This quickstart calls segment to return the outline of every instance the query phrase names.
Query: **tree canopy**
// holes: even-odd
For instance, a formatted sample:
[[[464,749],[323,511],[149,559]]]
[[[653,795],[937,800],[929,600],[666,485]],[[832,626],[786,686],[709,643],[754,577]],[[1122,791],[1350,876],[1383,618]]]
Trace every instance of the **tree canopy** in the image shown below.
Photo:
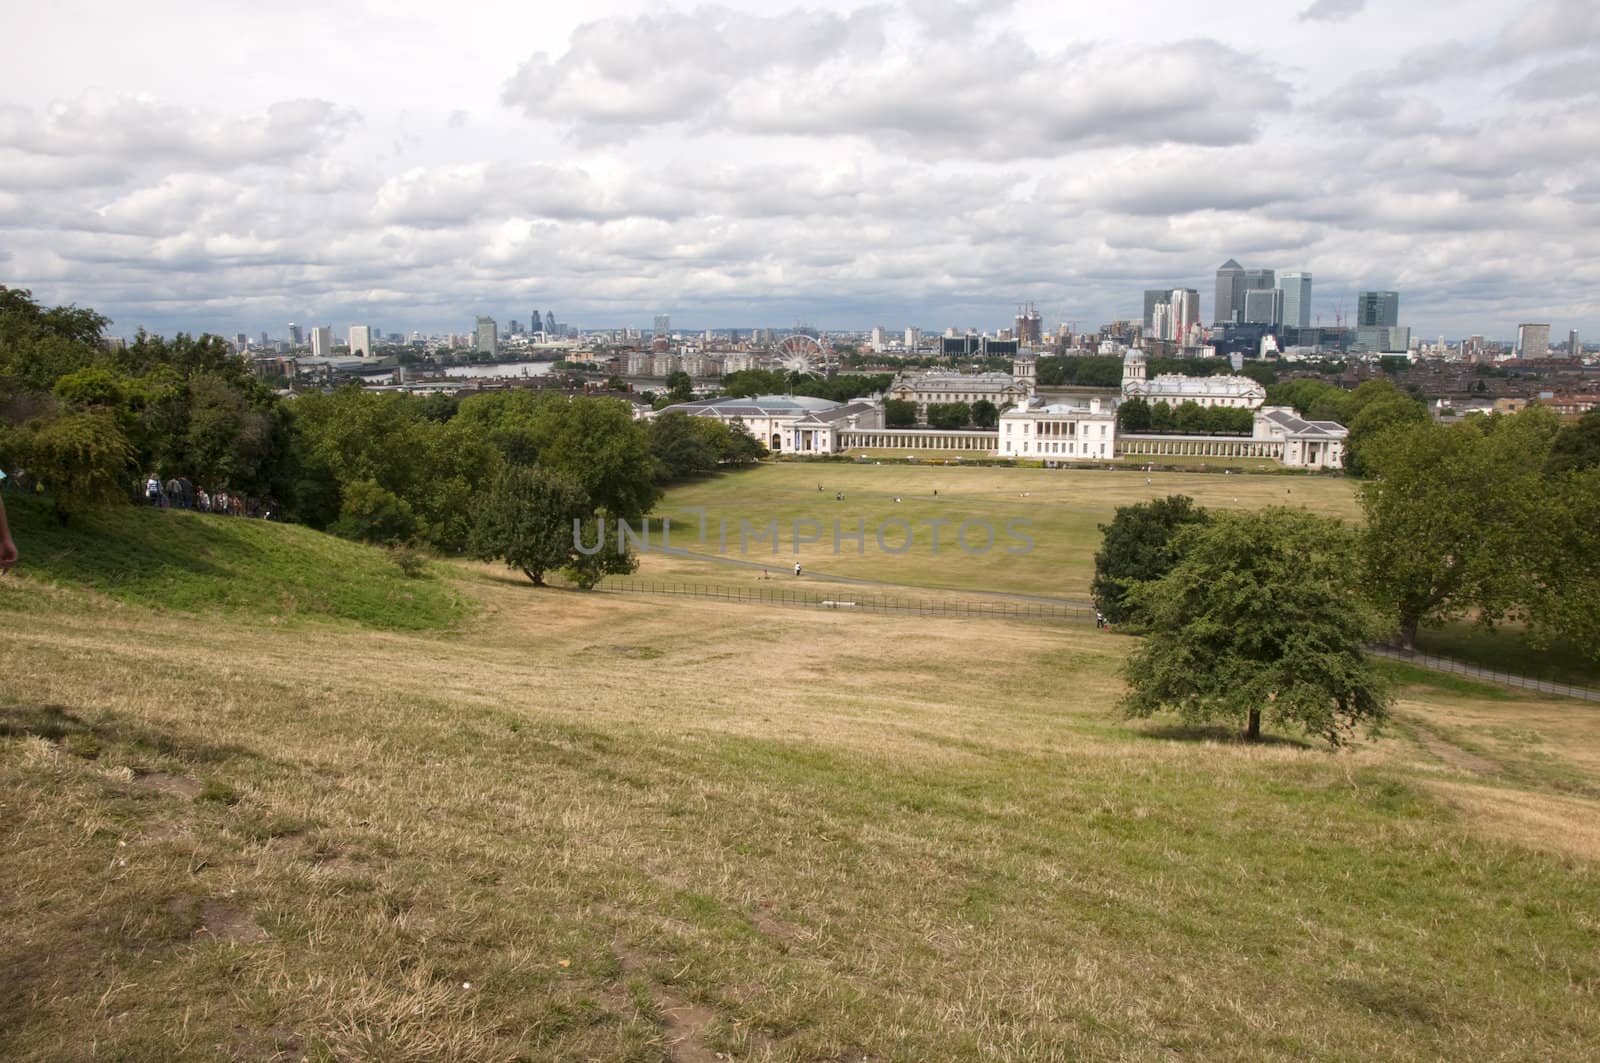
[[[1139,583],[1161,578],[1175,565],[1179,557],[1174,540],[1180,530],[1189,525],[1207,523],[1210,518],[1208,511],[1195,505],[1190,496],[1174,495],[1144,503],[1118,507],[1110,524],[1098,526],[1103,535],[1101,550],[1095,554],[1091,592],[1098,611],[1116,625],[1141,620],[1135,607],[1128,600],[1128,591]]]
[[[1271,509],[1256,513],[1220,513],[1208,523],[1187,526],[1176,536],[1177,563],[1161,578],[1137,584],[1128,592],[1133,606],[1144,619],[1147,635],[1124,666],[1129,689],[1122,706],[1134,718],[1170,711],[1192,725],[1221,720],[1243,723],[1248,738],[1259,738],[1263,722],[1301,730],[1339,746],[1362,724],[1372,725],[1385,718],[1388,690],[1362,650],[1375,628],[1349,580],[1356,536],[1340,524],[1295,510]]]

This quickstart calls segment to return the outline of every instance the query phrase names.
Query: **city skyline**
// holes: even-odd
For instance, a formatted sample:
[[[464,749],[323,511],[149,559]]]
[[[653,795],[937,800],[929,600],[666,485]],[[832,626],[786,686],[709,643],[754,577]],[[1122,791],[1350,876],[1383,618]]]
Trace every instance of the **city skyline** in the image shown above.
[[[1267,15],[1230,5],[1159,0],[1084,11],[1039,2],[745,3],[732,7],[601,2],[565,12],[490,3],[459,13],[416,2],[320,8],[317,23],[181,0],[134,9],[76,0],[18,10],[0,47],[0,282],[113,317],[113,331],[281,332],[281,322],[378,323],[392,331],[462,331],[475,315],[557,305],[572,326],[648,328],[658,312],[692,328],[934,326],[1004,327],[1020,303],[1036,304],[1048,327],[1138,319],[1144,289],[1195,289],[1209,302],[1217,262],[1315,275],[1308,320],[1354,317],[1359,290],[1399,290],[1415,335],[1515,337],[1520,323],[1551,321],[1553,330],[1600,331],[1600,201],[1591,172],[1600,153],[1595,79],[1600,13],[1575,0],[1454,4],[1447,26],[1423,3],[1301,2]]]

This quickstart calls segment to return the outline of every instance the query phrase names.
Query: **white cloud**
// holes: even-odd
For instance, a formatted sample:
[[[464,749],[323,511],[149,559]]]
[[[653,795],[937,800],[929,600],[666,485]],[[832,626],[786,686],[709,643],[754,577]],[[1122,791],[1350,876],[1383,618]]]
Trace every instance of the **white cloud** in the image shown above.
[[[1315,0],[1312,4],[1299,14],[1299,21],[1325,21],[1329,22],[1340,21],[1350,18],[1364,10],[1367,0]]]

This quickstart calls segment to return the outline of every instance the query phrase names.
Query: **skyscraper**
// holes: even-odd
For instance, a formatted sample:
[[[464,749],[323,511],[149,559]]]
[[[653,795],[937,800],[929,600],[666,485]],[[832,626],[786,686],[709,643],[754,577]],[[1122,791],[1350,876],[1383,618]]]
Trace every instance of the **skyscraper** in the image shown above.
[[[1577,358],[1582,354],[1579,330],[1573,329],[1569,330],[1568,345],[1568,358]]]
[[[1020,308],[1016,316],[1014,335],[1021,346],[1038,346],[1042,344],[1042,317],[1031,302]]]
[[[557,331],[557,323],[553,311],[547,310],[545,316],[545,324],[544,331],[549,334],[555,334]]]
[[[349,340],[350,356],[355,357],[372,357],[372,329],[368,326],[354,325],[349,328]]]
[[[1171,289],[1145,289],[1143,295],[1143,323],[1146,333],[1150,335],[1156,335],[1154,315],[1156,306],[1171,300]]]
[[[300,326],[291,321],[288,326],[290,343],[294,347],[300,347],[303,342],[303,335]]]
[[[1213,317],[1215,324],[1224,324],[1239,320],[1235,313],[1243,310],[1243,282],[1244,270],[1235,260],[1229,259],[1216,272],[1216,293]]]
[[[670,331],[670,315],[661,314],[654,317],[654,331],[656,335],[667,335]]]
[[[475,349],[478,353],[487,354],[493,356],[498,354],[498,344],[497,323],[493,317],[479,316],[476,318],[475,335]]]
[[[1249,289],[1245,293],[1245,306],[1242,318],[1244,322],[1273,326],[1282,324],[1284,293],[1282,289],[1274,288]]]
[[[921,339],[920,329],[910,326],[905,329],[904,338],[905,348],[907,352],[915,352],[920,345]]]
[[[332,326],[313,326],[311,333],[311,349],[313,357],[331,357],[333,348]]]
[[[1181,345],[1188,343],[1191,327],[1199,323],[1199,294],[1195,289],[1180,288],[1171,291],[1170,295],[1172,338]]]
[[[1549,323],[1529,324],[1525,323],[1518,326],[1518,358],[1523,359],[1541,359],[1549,357]]]
[[[1283,274],[1281,282],[1282,297],[1282,324],[1296,328],[1309,328],[1311,323],[1312,288],[1313,274],[1304,272],[1291,272]]]
[[[1394,327],[1398,325],[1398,312],[1399,294],[1394,291],[1373,291],[1358,292],[1356,323],[1358,328],[1363,326]]]

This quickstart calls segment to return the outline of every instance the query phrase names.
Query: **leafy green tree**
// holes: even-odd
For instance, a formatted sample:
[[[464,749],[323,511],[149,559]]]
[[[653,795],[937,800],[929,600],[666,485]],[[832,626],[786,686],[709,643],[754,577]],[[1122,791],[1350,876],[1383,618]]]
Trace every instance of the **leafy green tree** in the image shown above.
[[[570,565],[578,555],[574,547],[573,523],[591,519],[589,503],[581,488],[569,477],[532,466],[512,465],[503,470],[483,500],[470,536],[469,553],[481,560],[504,560],[508,566],[521,570],[534,585],[543,586],[546,572]]]
[[[1564,640],[1594,661],[1600,661],[1600,580],[1600,464],[1581,469],[1559,473],[1544,482],[1544,495],[1537,522],[1526,529],[1532,540],[1531,588],[1524,614],[1533,645],[1546,648],[1556,640]]]
[[[1425,407],[1413,399],[1398,393],[1391,397],[1380,398],[1361,407],[1350,423],[1345,450],[1345,469],[1351,475],[1365,477],[1371,473],[1368,451],[1369,444],[1385,432],[1398,426],[1428,422],[1430,418]]]
[[[418,522],[411,504],[372,480],[362,480],[344,486],[339,516],[330,530],[341,537],[374,544],[395,545],[411,542],[417,536]]]
[[[1180,559],[1175,544],[1176,534],[1186,526],[1210,522],[1210,514],[1189,496],[1172,495],[1145,503],[1118,507],[1110,524],[1098,526],[1103,535],[1101,550],[1095,554],[1091,591],[1097,610],[1113,623],[1138,622],[1142,619],[1128,601],[1128,592],[1135,584],[1162,578]]]
[[[917,406],[915,402],[909,400],[889,399],[884,403],[885,417],[885,425],[889,428],[907,428],[914,427],[917,422]]]
[[[718,423],[708,418],[694,417],[681,413],[669,413],[657,417],[651,424],[649,430],[650,450],[656,462],[656,477],[659,482],[671,482],[710,474],[715,471],[719,460],[719,455],[704,435],[696,430],[696,422]]]
[[[88,506],[126,502],[134,451],[112,412],[104,409],[92,409],[43,417],[27,422],[12,445],[21,452],[21,463],[31,477],[49,492],[56,517],[64,523]]]
[[[599,546],[598,550],[580,549],[564,570],[564,574],[582,590],[590,590],[607,575],[627,575],[637,570],[638,561],[627,549],[612,520],[602,510],[584,522],[573,536],[586,547]]]
[[[1419,626],[1469,616],[1482,623],[1494,623],[1529,598],[1531,553],[1538,541],[1533,532],[1541,519],[1542,471],[1550,452],[1555,427],[1546,410],[1504,418],[1476,418],[1446,427],[1427,421],[1404,423],[1374,437],[1367,456],[1369,476],[1359,495],[1366,519],[1362,558],[1369,598],[1394,622],[1403,645],[1413,647]]]
[[[1148,401],[1141,397],[1136,396],[1121,403],[1117,409],[1118,431],[1125,433],[1144,433],[1151,431],[1151,410]]]
[[[1176,420],[1173,409],[1169,403],[1164,400],[1159,400],[1150,406],[1150,431],[1157,433],[1170,433],[1177,430]]]
[[[764,395],[785,394],[789,388],[789,377],[780,370],[745,370],[726,375],[722,378],[722,394],[729,397],[753,397]]]
[[[971,408],[967,402],[952,402],[950,403],[930,403],[927,408],[927,419],[931,427],[946,430],[955,430],[967,427],[971,420]]]
[[[669,374],[666,381],[669,397],[675,402],[687,402],[693,399],[693,381],[688,373],[681,371],[676,371]]]
[[[1385,717],[1389,700],[1387,688],[1362,649],[1374,632],[1372,618],[1360,608],[1348,580],[1355,545],[1354,534],[1337,523],[1296,510],[1272,509],[1258,513],[1220,513],[1207,525],[1191,525],[1178,535],[1179,561],[1164,577],[1134,586],[1128,597],[1147,623],[1147,636],[1124,665],[1129,688],[1122,707],[1134,718],[1171,710],[1191,725],[1225,719],[1243,722],[1248,739],[1259,739],[1263,721],[1319,735],[1335,746],[1345,742],[1358,725],[1375,725]]]
[[[1576,423],[1562,427],[1554,440],[1547,470],[1551,475],[1600,467],[1600,408],[1587,411]]]
[[[996,428],[1000,414],[1000,410],[992,401],[985,399],[980,399],[971,404],[971,419],[974,426],[980,429],[992,430]]]

